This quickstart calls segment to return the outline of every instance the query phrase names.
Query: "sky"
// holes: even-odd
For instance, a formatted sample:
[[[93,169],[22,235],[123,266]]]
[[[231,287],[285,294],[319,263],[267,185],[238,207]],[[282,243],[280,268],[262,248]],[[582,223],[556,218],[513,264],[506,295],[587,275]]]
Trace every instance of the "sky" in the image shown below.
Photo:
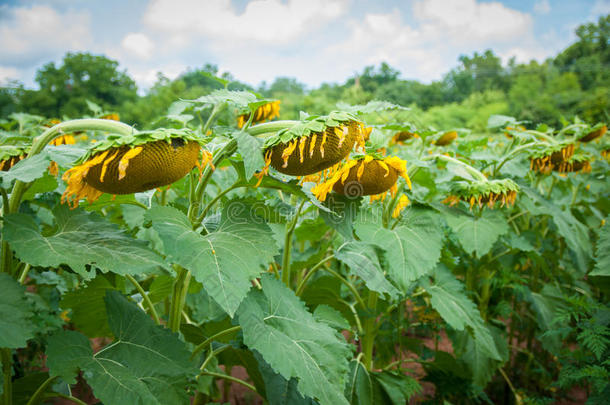
[[[155,83],[158,72],[171,79],[188,70],[210,63],[218,66],[220,72],[229,72],[238,80],[257,86],[263,81],[270,83],[277,77],[292,77],[312,88],[324,82],[342,82],[368,66],[386,62],[401,72],[401,78],[428,82],[439,79],[457,64],[459,56],[491,49],[506,62],[513,56],[518,62],[541,61],[556,54],[575,40],[574,28],[610,13],[610,0],[282,0],[0,0],[0,84],[6,84],[12,78],[36,89],[35,72],[49,61],[60,63],[65,53],[84,51],[104,55],[119,62],[120,69],[128,72],[143,92]]]

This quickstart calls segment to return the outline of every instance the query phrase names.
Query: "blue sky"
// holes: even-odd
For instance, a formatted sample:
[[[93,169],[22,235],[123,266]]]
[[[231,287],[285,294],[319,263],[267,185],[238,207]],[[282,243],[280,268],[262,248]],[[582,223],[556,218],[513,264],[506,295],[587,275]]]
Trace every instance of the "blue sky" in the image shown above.
[[[136,81],[141,89],[149,88],[156,80],[158,71],[172,79],[187,70],[211,63],[232,74],[238,79],[254,85],[282,76],[294,77],[312,87],[324,82],[341,82],[367,66],[385,61],[402,73],[401,77],[427,82],[438,79],[456,65],[459,56],[490,48],[506,62],[512,55],[520,62],[549,58],[575,40],[574,29],[580,24],[597,20],[599,16],[610,13],[610,0],[561,1],[557,0],[387,0],[383,1],[349,0],[22,0],[0,1],[0,84],[14,78],[33,88],[36,70],[49,61],[60,61],[66,52],[87,51],[115,59]]]

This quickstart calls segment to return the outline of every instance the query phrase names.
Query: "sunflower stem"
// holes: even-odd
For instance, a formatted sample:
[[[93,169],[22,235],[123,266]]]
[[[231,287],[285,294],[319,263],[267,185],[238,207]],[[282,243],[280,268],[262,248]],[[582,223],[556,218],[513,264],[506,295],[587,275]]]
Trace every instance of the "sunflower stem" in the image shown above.
[[[290,266],[292,243],[293,235],[300,213],[305,202],[304,199],[299,206],[295,214],[293,219],[286,226],[286,230],[282,266],[282,280],[285,285],[289,288],[291,287],[291,281]]]
[[[191,277],[191,273],[187,270],[180,266],[176,265],[177,276],[173,288],[172,300],[171,301],[168,325],[173,332],[179,332],[182,319],[182,311],[184,307],[189,284]]]
[[[274,121],[266,123],[259,124],[250,127],[244,130],[253,136],[257,136],[265,134],[269,134],[277,132],[283,129],[289,128],[302,121],[290,120],[282,120],[280,121]]]
[[[208,338],[194,349],[191,355],[191,359],[195,357],[198,353],[205,349],[205,347],[213,342],[214,340],[237,331],[241,330],[241,326],[238,325],[224,330],[217,333]]]
[[[372,371],[373,367],[373,349],[375,337],[375,328],[376,318],[375,313],[377,304],[378,296],[377,292],[369,290],[369,293],[367,303],[368,318],[364,321],[364,332],[362,341],[363,363],[368,371]]]
[[[222,103],[218,104],[215,104],[209,117],[202,129],[202,134],[205,136],[207,132],[213,121],[216,117],[222,110],[226,104],[227,103]]]
[[[483,182],[487,182],[488,180],[486,176],[481,172],[472,166],[457,159],[444,155],[438,154],[432,156],[442,160],[459,165],[462,167],[470,174],[476,179]]]
[[[207,375],[223,379],[230,381],[235,382],[248,388],[254,392],[258,394],[258,392],[254,386],[238,378],[228,375],[214,372],[202,371],[201,374],[203,375]]]
[[[300,296],[305,288],[307,283],[312,276],[328,261],[334,258],[335,257],[334,255],[330,255],[323,259],[314,266],[305,276],[301,281],[298,286],[295,293],[298,296]]]
[[[44,392],[50,384],[51,384],[59,377],[55,376],[57,377],[50,377],[42,383],[34,393],[27,403],[26,405],[33,405],[38,404],[40,399]]]
[[[158,315],[154,306],[147,293],[133,276],[126,274],[126,278],[131,282],[140,294],[148,307],[150,313],[153,319],[157,325],[160,325],[160,321]]]

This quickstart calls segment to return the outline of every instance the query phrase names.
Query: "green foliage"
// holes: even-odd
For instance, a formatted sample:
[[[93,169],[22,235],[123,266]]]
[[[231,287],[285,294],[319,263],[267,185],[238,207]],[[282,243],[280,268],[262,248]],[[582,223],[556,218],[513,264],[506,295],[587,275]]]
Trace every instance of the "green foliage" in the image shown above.
[[[33,316],[31,304],[26,300],[25,289],[9,276],[5,274],[0,274],[0,327],[3,332],[0,335],[0,347],[5,348],[16,348],[25,347],[28,339],[33,337],[35,330],[35,325],[30,322]]]
[[[447,214],[445,218],[448,224],[457,237],[460,243],[466,252],[480,256],[484,255],[489,252],[493,245],[499,237],[508,231],[508,226],[505,219],[502,214],[496,211],[483,211],[482,215],[479,217],[462,213],[458,214]]]

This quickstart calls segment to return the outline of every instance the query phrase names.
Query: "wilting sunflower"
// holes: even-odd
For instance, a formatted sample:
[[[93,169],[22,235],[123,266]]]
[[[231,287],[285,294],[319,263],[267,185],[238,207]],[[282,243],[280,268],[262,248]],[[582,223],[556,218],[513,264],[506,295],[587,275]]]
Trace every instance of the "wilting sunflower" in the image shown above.
[[[280,131],[265,142],[264,149],[265,167],[256,176],[260,179],[268,173],[269,165],[282,173],[294,176],[304,176],[313,174],[334,166],[346,157],[357,143],[360,147],[364,148],[363,129],[363,124],[350,114],[342,112],[333,112],[327,116],[313,117],[309,120],[298,123],[290,128]]]
[[[481,208],[484,204],[493,209],[496,203],[501,203],[501,206],[514,204],[519,188],[517,184],[509,179],[495,179],[485,181],[479,180],[471,182],[459,181],[453,183],[451,193],[443,202],[452,206],[457,205],[460,201],[464,201],[469,204],[471,209],[475,205]]]
[[[546,146],[530,155],[530,170],[537,171],[544,174],[549,174],[554,168],[559,166],[563,163],[568,162],[570,158],[574,155],[574,143],[572,140],[568,140],[555,144]]]
[[[128,136],[109,136],[105,141],[96,143],[82,159],[78,165],[65,172],[62,178],[68,185],[61,199],[76,207],[80,198],[85,198],[90,202],[95,201],[102,193],[119,194],[128,194],[145,191],[173,183],[187,174],[197,165],[200,154],[200,146],[195,137],[186,131],[176,130],[158,130],[143,132]],[[210,154],[205,151],[203,165],[210,161]]]
[[[328,179],[312,188],[312,192],[320,201],[324,201],[331,190],[337,193],[345,195],[349,197],[358,197],[367,195],[371,196],[371,201],[379,199],[384,199],[388,189],[393,197],[397,190],[397,181],[399,177],[403,177],[411,189],[411,183],[407,173],[406,162],[398,157],[392,157],[380,158],[370,155],[361,155],[349,160]]]
[[[441,136],[435,141],[433,141],[435,145],[440,146],[445,146],[450,144],[456,139],[457,139],[458,135],[456,131],[450,131],[445,133]]]
[[[273,119],[279,116],[280,112],[280,102],[281,101],[278,100],[265,104],[259,107],[255,110],[253,119],[252,123],[258,123]],[[237,127],[242,128],[246,122],[250,119],[250,113],[246,113],[238,116],[237,119]]]
[[[0,147],[0,171],[7,171],[11,169],[16,163],[25,158],[27,151],[25,147],[16,146],[12,145],[4,145]]]
[[[419,136],[418,134],[413,132],[407,131],[399,131],[394,134],[391,141],[392,144],[402,144],[403,142],[412,138],[418,138]]]
[[[572,156],[572,157],[556,166],[552,167],[554,171],[558,171],[560,173],[576,172],[583,173],[587,173],[591,172],[591,157],[582,153],[579,153]]]
[[[607,132],[607,126],[604,124],[598,124],[592,128],[589,132],[579,139],[580,142],[589,142],[601,137],[602,136]]]

